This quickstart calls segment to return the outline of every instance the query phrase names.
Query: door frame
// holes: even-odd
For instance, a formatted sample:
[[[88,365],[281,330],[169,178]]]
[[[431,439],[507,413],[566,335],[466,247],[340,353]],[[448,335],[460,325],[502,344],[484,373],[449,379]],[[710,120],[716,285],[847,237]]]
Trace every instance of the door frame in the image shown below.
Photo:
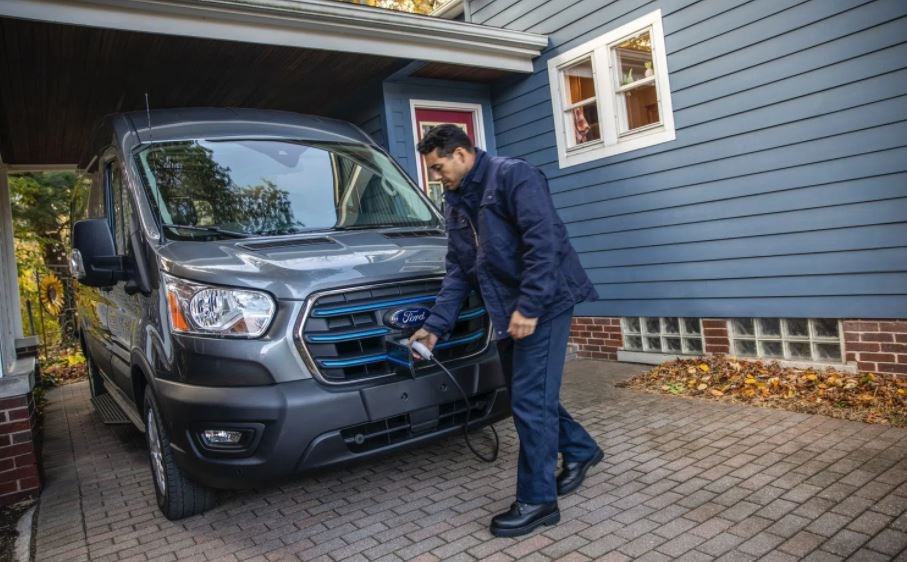
[[[414,140],[413,148],[415,156],[416,169],[418,174],[418,186],[427,194],[427,188],[424,184],[423,178],[427,176],[427,171],[423,170],[422,156],[418,151],[417,147],[420,140],[420,133],[416,116],[416,109],[427,109],[461,111],[468,111],[472,113],[474,121],[475,141],[475,146],[481,149],[486,150],[485,135],[482,104],[478,103],[457,102],[438,100],[410,99],[409,103],[411,127]]]

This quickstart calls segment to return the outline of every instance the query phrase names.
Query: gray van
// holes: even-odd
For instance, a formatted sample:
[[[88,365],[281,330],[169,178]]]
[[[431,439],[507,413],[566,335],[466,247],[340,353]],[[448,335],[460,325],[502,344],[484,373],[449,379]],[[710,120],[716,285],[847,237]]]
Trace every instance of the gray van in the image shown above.
[[[391,158],[357,127],[344,122],[277,111],[225,109],[188,109],[119,114],[106,118],[97,128],[81,166],[92,181],[74,200],[72,271],[82,285],[78,298],[81,340],[89,367],[91,393],[96,404],[115,405],[146,437],[157,501],[166,518],[177,519],[203,511],[214,504],[213,488],[241,488],[271,484],[299,473],[389,452],[462,430],[467,418],[472,429],[510,416],[505,380],[491,338],[489,319],[478,294],[470,295],[450,336],[438,346],[436,356],[450,369],[470,399],[465,402],[436,365],[417,363],[413,369],[398,342],[421,325],[438,292],[445,267],[446,242],[441,215]]]

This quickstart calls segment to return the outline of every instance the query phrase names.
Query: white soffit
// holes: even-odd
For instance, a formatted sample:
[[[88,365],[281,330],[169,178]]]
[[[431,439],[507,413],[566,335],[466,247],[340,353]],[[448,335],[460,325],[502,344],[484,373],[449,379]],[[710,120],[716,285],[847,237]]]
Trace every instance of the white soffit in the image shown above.
[[[440,62],[519,72],[532,72],[532,61],[548,43],[546,36],[367,7],[330,0],[1,0],[0,16],[74,25],[163,34],[376,55],[434,62]]]

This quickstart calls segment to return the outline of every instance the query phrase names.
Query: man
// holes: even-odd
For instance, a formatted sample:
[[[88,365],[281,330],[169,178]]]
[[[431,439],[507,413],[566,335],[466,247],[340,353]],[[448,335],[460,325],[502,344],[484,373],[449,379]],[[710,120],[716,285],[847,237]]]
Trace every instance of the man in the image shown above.
[[[493,517],[490,529],[495,536],[520,536],[542,525],[553,525],[561,520],[556,498],[579,488],[588,470],[604,457],[598,445],[559,403],[559,392],[574,304],[598,296],[569,241],[565,227],[557,215],[543,173],[521,160],[491,156],[474,148],[468,136],[456,125],[444,124],[429,130],[418,146],[433,179],[444,184],[448,240],[447,269],[437,301],[425,323],[412,337],[432,349],[439,339],[447,338],[468,292],[478,288],[489,313],[510,392],[514,421],[520,440],[516,501],[508,511]],[[563,454],[563,468],[555,480],[558,453]]]

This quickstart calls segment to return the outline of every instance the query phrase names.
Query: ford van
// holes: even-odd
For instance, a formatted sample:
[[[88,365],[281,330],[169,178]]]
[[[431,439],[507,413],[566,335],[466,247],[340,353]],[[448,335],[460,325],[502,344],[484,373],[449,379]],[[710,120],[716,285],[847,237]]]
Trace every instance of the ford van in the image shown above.
[[[265,486],[308,471],[395,451],[462,430],[468,416],[470,428],[488,425],[510,415],[506,386],[491,338],[490,322],[478,293],[467,297],[451,335],[436,347],[436,354],[470,397],[466,402],[436,365],[412,364],[396,343],[422,325],[439,290],[445,267],[446,242],[442,216],[388,154],[352,123],[276,111],[202,108],[129,113],[109,116],[96,129],[81,165],[90,182],[74,199],[71,268],[81,285],[77,298],[81,341],[88,363],[91,395],[97,407],[115,411],[145,433],[158,506],[172,520],[204,511],[214,504],[213,489]]]

